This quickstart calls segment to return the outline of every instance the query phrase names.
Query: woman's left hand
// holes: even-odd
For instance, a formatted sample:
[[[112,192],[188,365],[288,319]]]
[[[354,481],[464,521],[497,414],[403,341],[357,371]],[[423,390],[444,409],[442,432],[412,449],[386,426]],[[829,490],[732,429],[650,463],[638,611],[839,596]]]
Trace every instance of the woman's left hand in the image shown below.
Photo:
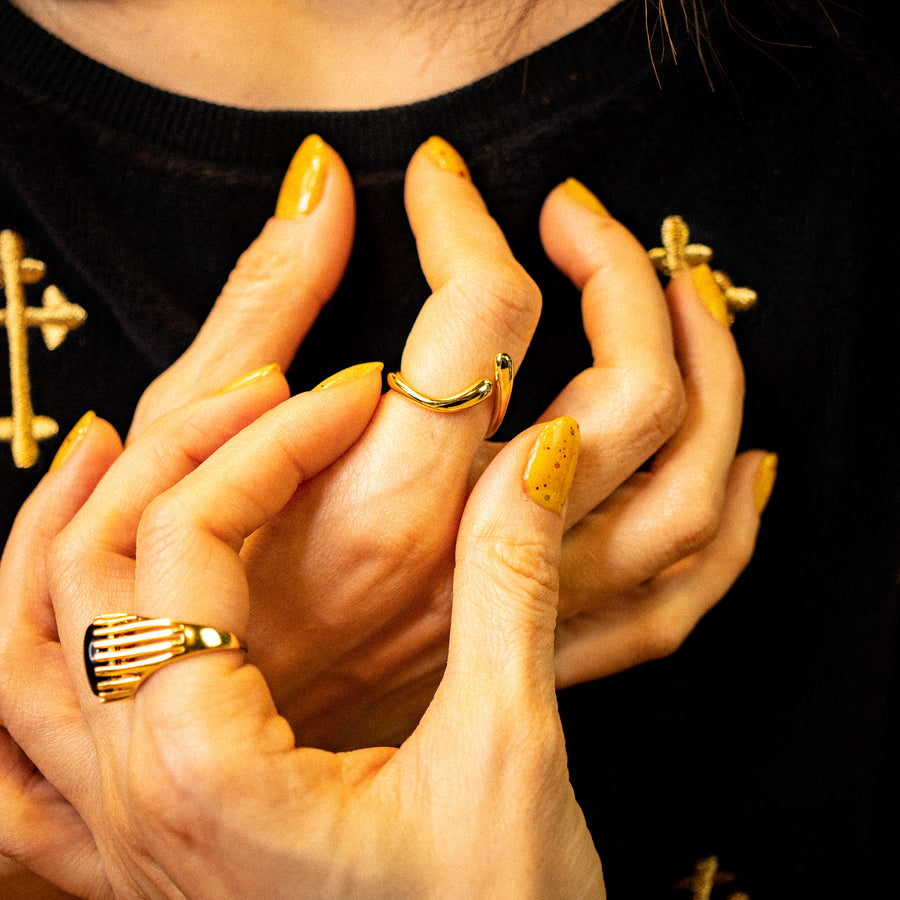
[[[120,449],[108,426],[96,421],[66,464],[44,481],[19,517],[0,575],[2,595],[21,598],[14,629],[4,629],[4,670],[15,677],[15,690],[2,692],[2,714],[21,751],[3,734],[4,777],[0,805],[22,844],[32,843],[30,862],[71,890],[93,897],[406,896],[604,896],[601,865],[568,781],[564,743],[555,701],[554,636],[563,515],[530,500],[522,477],[561,461],[555,499],[565,503],[578,450],[577,426],[570,418],[532,429],[509,444],[483,475],[469,499],[459,533],[448,666],[434,700],[414,733],[399,749],[377,748],[338,754],[295,747],[295,734],[277,711],[263,676],[238,650],[203,653],[165,665],[131,699],[102,705],[88,688],[83,651],[85,628],[100,613],[125,612],[206,624],[245,636],[251,599],[239,551],[245,538],[278,514],[310,478],[336,458],[362,431],[378,400],[378,380],[370,375],[280,403],[287,388],[278,375],[200,402],[160,420],[115,460],[79,513],[86,494]],[[54,544],[50,572],[22,564],[75,514]],[[82,529],[90,524],[93,545],[85,547]]]

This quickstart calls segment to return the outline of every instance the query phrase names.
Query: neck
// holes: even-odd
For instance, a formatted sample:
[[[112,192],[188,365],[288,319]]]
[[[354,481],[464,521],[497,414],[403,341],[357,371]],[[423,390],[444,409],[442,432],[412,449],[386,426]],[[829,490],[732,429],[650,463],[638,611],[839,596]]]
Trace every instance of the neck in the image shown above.
[[[555,40],[602,14],[619,0],[516,0],[502,4],[484,0],[462,3],[443,0],[133,0],[12,0],[13,4],[47,30],[85,54],[125,74],[168,91],[226,105],[263,109],[358,109],[407,104],[444,93],[481,78]]]

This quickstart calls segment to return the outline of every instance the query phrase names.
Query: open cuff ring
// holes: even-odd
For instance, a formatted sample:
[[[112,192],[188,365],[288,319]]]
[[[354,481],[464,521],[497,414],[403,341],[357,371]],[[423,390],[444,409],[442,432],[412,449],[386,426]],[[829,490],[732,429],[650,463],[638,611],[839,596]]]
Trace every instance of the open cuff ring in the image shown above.
[[[485,379],[477,382],[455,395],[444,398],[434,398],[418,392],[407,383],[399,372],[389,373],[387,377],[388,386],[407,399],[427,409],[443,412],[456,412],[478,404],[493,396],[493,413],[485,438],[491,438],[499,428],[506,413],[510,398],[514,376],[513,360],[507,353],[498,353],[494,361],[494,380]]]
[[[94,694],[103,702],[131,698],[146,678],[163,666],[187,654],[224,649],[238,649],[246,651],[246,645],[233,633],[206,626],[175,621],[166,618],[150,619],[131,614],[118,613],[99,616],[86,629],[84,644],[84,656],[88,680]]]

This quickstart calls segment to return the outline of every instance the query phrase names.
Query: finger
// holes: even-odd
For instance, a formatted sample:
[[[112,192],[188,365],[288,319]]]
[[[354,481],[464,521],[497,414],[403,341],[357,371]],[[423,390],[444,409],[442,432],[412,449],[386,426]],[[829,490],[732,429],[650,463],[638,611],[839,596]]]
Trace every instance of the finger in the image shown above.
[[[343,161],[333,149],[316,136],[310,136],[300,146],[286,174],[274,217],[268,222],[258,238],[242,256],[202,328],[186,353],[149,388],[139,405],[128,440],[133,439],[161,414],[214,391],[217,387],[261,365],[274,362],[286,370],[323,305],[332,297],[343,275],[353,242],[355,209],[352,185]]]
[[[73,430],[54,462],[54,466],[20,510],[0,566],[0,593],[4,598],[0,636],[0,669],[2,673],[0,708],[11,735],[0,730],[3,775],[0,779],[0,821],[4,821],[4,849],[40,874],[82,896],[102,896],[103,871],[93,838],[76,809],[96,804],[98,781],[91,739],[81,714],[58,639],[47,583],[45,560],[51,541],[78,510],[100,478],[121,451],[120,439],[109,425],[88,414]]]
[[[10,736],[0,729],[0,820],[4,824],[0,836],[0,851],[61,888],[78,896],[89,897],[111,896],[97,849],[89,830],[73,808],[34,767]]]
[[[548,710],[555,709],[552,656],[558,591],[558,569],[565,503],[570,490],[579,454],[579,430],[575,420],[564,417],[521,434],[504,449],[481,478],[468,502],[459,533],[448,666],[440,691],[455,698],[476,692],[493,704],[508,705],[511,713],[526,699]]]
[[[226,394],[195,404],[187,417],[176,412],[162,419],[123,454],[124,464],[114,466],[71,527],[57,541],[54,597],[65,654],[72,673],[84,671],[82,644],[86,626],[98,615],[110,611],[110,597],[121,611],[198,623],[244,633],[248,611],[247,586],[238,559],[240,539],[262,523],[277,503],[285,504],[295,491],[300,477],[315,474],[360,435],[380,396],[380,379],[377,364],[361,379],[297,397],[272,410],[267,418],[248,428],[195,473],[196,464],[223,439],[222,422],[238,424],[240,419],[221,406]],[[249,721],[245,739],[254,747],[261,719],[276,717],[269,693],[259,673],[251,667],[250,701],[241,687],[245,678],[223,679],[222,661],[229,671],[243,662],[243,653],[200,654],[160,670],[140,689],[133,701],[101,705],[81,677],[75,685],[82,712],[90,728],[101,778],[98,802],[112,818],[112,827],[94,819],[94,810],[85,813],[89,824],[115,831],[136,790],[150,804],[167,774],[155,753],[166,741],[176,759],[186,743],[205,754],[209,723],[198,711],[207,710],[216,725],[224,714],[230,727]],[[113,525],[128,501],[129,472],[145,469],[144,455],[148,457],[146,477],[153,478],[154,465],[164,472],[135,506],[144,506],[134,549],[127,538],[116,544]],[[265,386],[271,375],[230,392],[229,403],[254,417],[287,387]],[[175,694],[164,693],[160,704],[141,717],[144,694],[158,680],[164,684],[175,669]],[[191,680],[177,681],[197,668],[204,676],[190,693]],[[88,541],[94,528],[102,535],[99,551]],[[301,461],[291,454],[291,441],[300,447]],[[99,495],[111,510],[93,508]],[[132,552],[138,561],[114,553],[116,549]],[[173,475],[179,475],[175,487],[165,492]],[[198,536],[197,530],[206,526],[210,533]],[[182,740],[185,730],[194,736]]]
[[[433,397],[452,396],[480,379],[493,378],[495,356],[501,352],[509,353],[517,369],[528,346],[540,313],[540,292],[515,259],[499,227],[491,217],[460,156],[440,138],[431,138],[413,155],[406,177],[406,204],[422,267],[433,293],[418,316],[404,348],[401,371],[409,384],[420,392]],[[460,469],[467,472],[474,452],[484,438],[491,415],[493,399],[464,412],[449,414],[420,409],[392,391],[386,399],[392,421],[406,421],[412,435],[437,439],[448,451],[445,457],[457,475]]]
[[[610,675],[646,661],[668,655],[677,650],[699,621],[731,588],[752,557],[763,512],[774,485],[776,460],[773,455],[751,450],[738,456],[732,465],[726,491],[722,521],[717,534],[702,550],[680,561],[648,583],[636,587],[617,597],[611,597],[594,610],[562,621],[558,627],[556,664],[559,688]]]
[[[300,485],[336,459],[360,436],[379,402],[381,384],[380,367],[371,367],[356,379],[292,398],[237,435],[207,462],[160,497],[147,509],[139,538],[135,604],[138,614],[210,625],[245,635],[249,613],[249,590],[239,555],[242,540],[288,504]],[[286,760],[294,749],[294,736],[286,721],[279,717],[266,682],[257,668],[244,664],[244,653],[230,651],[197,654],[156,671],[134,696],[130,743],[126,754],[123,741],[107,743],[101,763],[113,772],[130,807],[145,817],[150,834],[181,826],[185,809],[202,818],[212,795],[225,806],[239,794],[255,762],[264,762],[268,779],[278,758]],[[99,728],[119,730],[124,727],[96,705],[87,712]],[[228,784],[228,797],[221,796],[221,785]]]
[[[578,183],[571,180],[551,191],[541,212],[541,236],[549,257],[582,293],[584,327],[593,351],[593,366],[575,377],[546,412],[545,416],[573,415],[583,427],[581,463],[569,506],[569,524],[583,517],[647,460],[674,434],[684,413],[684,396],[674,352],[668,308],[657,276],[642,246]]]
[[[597,859],[568,783],[563,735],[556,705],[553,652],[558,591],[557,574],[566,500],[577,460],[578,428],[574,420],[565,417],[527,431],[508,444],[478,481],[467,504],[459,531],[448,661],[444,677],[418,728],[399,750],[390,765],[400,776],[417,773],[412,788],[437,809],[456,802],[461,791],[478,807],[494,806],[493,829],[483,837],[483,846],[490,847],[496,833],[515,834],[523,821],[548,820],[581,836],[569,849],[591,860]]]
[[[266,368],[246,376],[223,392],[181,408],[157,421],[116,460],[79,512],[55,540],[49,554],[48,581],[62,647],[82,712],[86,714],[95,749],[104,756],[121,751],[130,711],[127,703],[109,710],[98,728],[95,716],[98,701],[91,691],[85,672],[83,640],[87,626],[99,614],[134,611],[134,574],[137,533],[142,515],[150,501],[190,472],[227,440],[287,396],[288,388],[278,369]],[[111,790],[109,779],[103,778],[105,790]]]
[[[651,578],[680,559],[692,554],[712,539],[720,528],[723,500],[740,431],[744,388],[743,372],[737,348],[728,328],[711,316],[694,287],[689,272],[674,280],[667,291],[678,359],[686,396],[686,416],[677,433],[655,456],[648,472],[639,472],[584,521],[569,531],[564,547],[566,580],[561,610],[563,617],[591,606],[594,597],[617,593]]]
[[[151,500],[180,480],[235,434],[288,396],[288,387],[279,369],[267,366],[254,371],[204,399],[186,405],[163,417],[144,434],[142,446],[128,449],[110,470],[66,531],[58,550],[61,557],[70,546],[77,557],[72,561],[80,565],[77,555],[87,550],[133,558],[139,520]]]
[[[269,412],[230,441],[203,466],[154,501],[144,514],[138,541],[137,612],[147,616],[168,616],[187,621],[207,622],[244,635],[248,613],[246,579],[239,553],[245,538],[275,516],[292,499],[299,486],[340,457],[363,433],[380,399],[380,365],[370,366],[352,380],[294,397]]]
[[[275,515],[294,496],[299,486],[341,455],[363,432],[380,398],[380,367],[375,366],[356,379],[289,399],[243,430],[202,465],[152,501],[142,517],[138,542],[133,612],[152,618],[163,617],[215,627],[245,636],[249,611],[249,592],[239,553],[243,539]],[[230,732],[240,722],[252,743],[276,712],[261,676],[250,666],[241,674],[245,654],[238,652],[200,653],[160,669],[141,686],[132,704],[117,704],[134,710],[130,724],[86,695],[84,712],[97,735],[101,765],[120,780],[135,772],[134,754],[142,754],[140,736],[149,737],[150,752],[168,744],[177,758],[187,745],[205,753],[209,737],[224,720]],[[86,598],[78,625],[62,635],[73,655],[80,653],[80,636],[93,616],[104,611],[95,598]],[[129,752],[126,731],[133,726],[135,737]]]

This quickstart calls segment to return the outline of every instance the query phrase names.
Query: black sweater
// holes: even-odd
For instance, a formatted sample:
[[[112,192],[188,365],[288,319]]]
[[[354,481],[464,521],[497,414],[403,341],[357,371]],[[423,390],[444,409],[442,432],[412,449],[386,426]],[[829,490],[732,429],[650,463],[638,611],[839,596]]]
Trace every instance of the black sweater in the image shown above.
[[[50,282],[87,311],[87,321],[51,352],[32,328],[28,351],[34,410],[57,420],[63,435],[89,407],[124,431],[143,388],[185,350],[238,256],[271,213],[285,166],[305,134],[318,132],[344,156],[357,188],[360,227],[343,288],[322,313],[289,376],[299,390],[342,366],[374,358],[396,369],[403,341],[427,293],[403,210],[404,169],[417,144],[436,132],[458,147],[515,252],[545,293],[544,313],[500,438],[531,422],[564,383],[590,361],[576,293],[545,259],[537,234],[538,208],[549,190],[570,174],[584,181],[647,247],[657,246],[662,218],[678,212],[737,284],[755,287],[761,299],[734,327],[749,378],[742,445],[777,451],[782,465],[755,559],[737,585],[672,658],[560,694],[574,786],[600,850],[612,898],[666,896],[698,858],[716,854],[751,898],[868,897],[878,868],[894,855],[880,844],[882,819],[893,800],[896,629],[894,588],[900,568],[900,415],[897,343],[900,315],[891,263],[898,251],[898,80],[879,21],[843,11],[834,28],[813,2],[810,13],[735,1],[711,14],[709,35],[695,46],[680,21],[674,21],[677,56],[648,51],[642,3],[628,0],[596,22],[471,87],[407,107],[355,113],[257,112],[221,107],[156,91],[88,60],[0,2],[0,225],[24,236],[28,255],[46,262],[47,277],[27,292],[31,305]],[[58,439],[45,441],[37,465],[15,468],[7,445],[0,443],[1,533],[52,458]],[[9,415],[9,379],[0,365],[0,417]]]

